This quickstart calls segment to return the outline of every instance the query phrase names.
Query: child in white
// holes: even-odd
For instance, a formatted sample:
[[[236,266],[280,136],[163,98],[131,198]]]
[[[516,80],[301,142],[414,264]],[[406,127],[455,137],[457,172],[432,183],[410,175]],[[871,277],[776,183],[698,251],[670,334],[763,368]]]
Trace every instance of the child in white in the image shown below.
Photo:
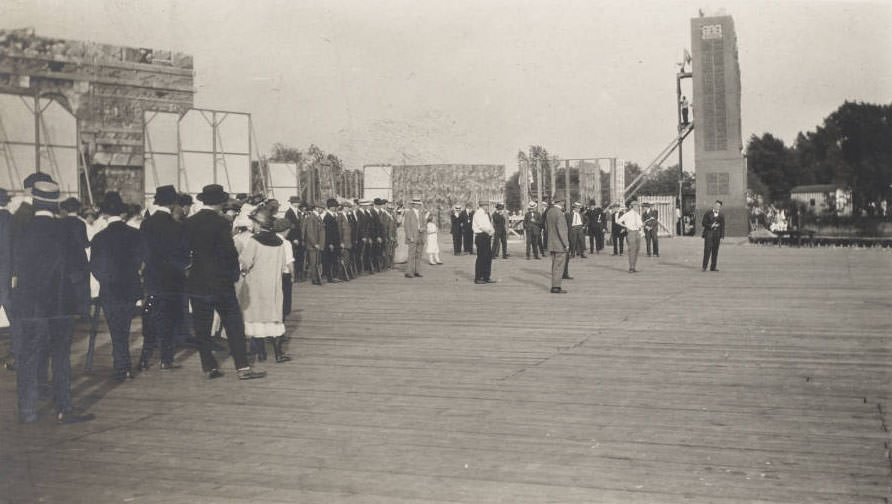
[[[426,228],[427,239],[426,242],[426,248],[425,252],[427,253],[429,260],[429,264],[434,265],[440,265],[444,264],[440,260],[439,256],[438,233],[438,228],[434,220],[433,214],[429,214],[427,219]]]

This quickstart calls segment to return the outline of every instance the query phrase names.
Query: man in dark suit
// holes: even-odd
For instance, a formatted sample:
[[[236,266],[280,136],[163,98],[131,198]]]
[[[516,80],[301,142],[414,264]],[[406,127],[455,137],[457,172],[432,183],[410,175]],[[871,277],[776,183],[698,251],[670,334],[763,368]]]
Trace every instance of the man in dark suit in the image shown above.
[[[704,214],[702,222],[702,236],[704,239],[704,249],[702,265],[702,271],[705,272],[709,264],[711,271],[718,271],[717,266],[717,260],[720,242],[724,236],[725,218],[720,212],[722,205],[721,200],[716,200],[712,209]]]
[[[289,207],[285,213],[285,217],[291,224],[291,228],[285,238],[292,244],[292,250],[294,258],[295,281],[301,280],[304,274],[305,260],[305,246],[303,242],[302,229],[302,221],[305,217],[307,207],[306,204],[301,202],[298,196],[293,196],[289,198]]]
[[[569,229],[566,218],[561,208],[562,200],[555,200],[553,205],[548,208],[545,215],[545,226],[547,238],[547,250],[552,255],[551,293],[560,294],[568,292],[561,287],[562,280],[566,275],[567,264],[569,251]]]
[[[11,287],[12,311],[18,327],[13,335],[17,367],[17,390],[20,421],[31,424],[37,420],[36,401],[38,394],[38,371],[43,355],[49,355],[52,362],[52,386],[57,412],[57,420],[61,423],[73,423],[92,419],[93,415],[80,415],[73,412],[70,388],[70,350],[75,316],[78,312],[75,281],[87,273],[76,257],[81,244],[76,242],[54,215],[58,211],[59,189],[55,182],[39,180],[31,188],[34,215],[17,234],[13,243],[13,257]]]
[[[100,285],[99,299],[106,316],[112,342],[115,377],[121,381],[134,378],[131,368],[129,344],[131,323],[135,310],[135,303],[141,296],[139,270],[143,262],[145,249],[140,242],[140,232],[127,225],[121,218],[126,214],[126,209],[118,193],[113,191],[106,194],[100,208],[101,213],[106,217],[108,225],[94,236],[91,247],[90,269]]]
[[[80,245],[79,250],[72,259],[79,263],[78,270],[88,272],[87,251],[90,243],[87,237],[86,224],[78,216],[81,205],[77,198],[71,197],[62,201],[59,205],[59,221],[67,232],[71,234],[74,241]],[[85,274],[82,278],[78,279],[75,288],[77,305],[79,309],[79,314],[84,315],[89,314],[90,297],[89,274]]]
[[[464,229],[463,244],[465,253],[473,255],[474,253],[474,243],[473,218],[474,210],[470,202],[468,203],[463,213],[463,221],[467,223],[466,227]]]
[[[658,212],[648,201],[641,204],[645,208],[641,218],[644,223],[644,228],[647,256],[649,257],[654,256],[659,257],[658,233],[659,229]]]
[[[355,278],[356,274],[352,267],[352,253],[353,243],[352,238],[353,234],[350,216],[351,203],[347,200],[341,202],[341,205],[337,215],[337,219],[340,242],[339,269],[343,274],[343,280],[348,280]]]
[[[323,211],[321,203],[314,203],[314,208],[303,221],[304,226],[303,233],[303,240],[306,246],[308,257],[308,267],[311,280],[314,285],[322,285],[321,280],[321,253],[325,246],[326,238],[325,228],[320,213]]]
[[[360,226],[358,217],[359,211],[358,200],[354,199],[347,212],[347,216],[350,226],[351,234],[349,238],[352,244],[350,261],[353,274],[355,278],[361,274],[362,266],[362,251],[363,243],[360,234]]]
[[[507,249],[507,220],[504,210],[504,206],[501,202],[496,205],[496,212],[493,213],[491,221],[494,229],[493,242],[491,253],[493,258],[497,258],[501,250],[503,260],[507,259],[509,255]]]
[[[452,236],[453,242],[454,255],[459,256],[462,252],[462,242],[464,231],[464,227],[469,224],[464,220],[465,218],[460,205],[455,205],[450,215],[451,223],[450,232]]]
[[[146,313],[151,329],[144,332],[143,346],[138,366],[142,370],[148,369],[155,347],[160,346],[160,369],[167,370],[179,368],[174,362],[174,330],[180,323],[184,314],[183,304],[185,273],[189,263],[189,252],[182,224],[174,220],[174,214],[178,212],[179,197],[173,185],[157,187],[154,199],[155,211],[141,223],[139,230],[144,248],[145,266]]]
[[[186,292],[190,297],[193,313],[195,335],[198,342],[203,371],[212,379],[222,376],[222,372],[218,370],[218,364],[212,352],[211,329],[214,310],[220,315],[222,326],[225,330],[230,350],[239,379],[264,378],[265,372],[252,370],[247,360],[243,316],[236,297],[234,285],[240,275],[240,267],[229,223],[222,215],[222,205],[230,198],[220,185],[212,184],[204,187],[202,193],[197,196],[204,207],[186,220],[184,227],[192,262],[186,284]]]
[[[545,251],[541,250],[542,216],[538,211],[536,202],[531,201],[524,216],[523,226],[526,245],[526,258],[530,260],[530,254],[531,248],[535,258],[540,260],[540,252],[543,256]]]
[[[6,207],[10,201],[9,195],[5,189],[0,188],[0,307],[4,312],[7,318],[9,318],[9,294],[12,266],[12,244],[11,225],[12,215]]]
[[[586,213],[586,218],[588,229],[590,253],[594,253],[599,254],[604,247],[604,234],[605,226],[604,213],[600,207],[596,205],[594,201],[591,201],[588,211]]]
[[[339,282],[336,277],[337,273],[338,261],[340,254],[340,234],[336,214],[338,203],[336,199],[331,198],[326,201],[327,210],[323,215],[323,223],[325,230],[325,237],[324,246],[322,254],[323,269],[323,273],[329,283]]]
[[[617,223],[617,219],[625,212],[624,206],[618,203],[614,203],[612,206],[611,219],[611,238],[613,246],[613,256],[620,255],[621,257],[624,253],[624,241],[626,234],[625,229]]]

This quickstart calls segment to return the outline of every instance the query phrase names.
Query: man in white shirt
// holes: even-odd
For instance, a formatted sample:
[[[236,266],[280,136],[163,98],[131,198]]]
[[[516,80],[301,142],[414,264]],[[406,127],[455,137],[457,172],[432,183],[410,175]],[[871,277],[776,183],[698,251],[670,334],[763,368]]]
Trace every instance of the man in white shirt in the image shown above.
[[[477,248],[477,256],[475,264],[475,284],[495,283],[491,278],[492,253],[491,248],[491,238],[495,231],[492,222],[488,213],[489,201],[480,201],[478,210],[474,212],[472,220],[472,228],[474,235],[474,242]]]
[[[617,216],[616,223],[627,231],[627,236],[629,268],[629,272],[633,273],[637,272],[636,266],[641,240],[643,233],[643,221],[639,212],[639,204],[637,199],[631,202],[631,209],[618,217]]]

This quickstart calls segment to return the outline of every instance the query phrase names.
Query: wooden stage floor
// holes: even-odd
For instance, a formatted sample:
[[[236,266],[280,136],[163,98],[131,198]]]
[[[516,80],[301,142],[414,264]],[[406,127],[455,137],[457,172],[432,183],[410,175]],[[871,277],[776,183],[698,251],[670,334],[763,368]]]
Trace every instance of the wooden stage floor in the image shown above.
[[[640,258],[641,273],[628,275],[626,257],[597,256],[571,262],[567,296],[548,295],[549,261],[525,261],[518,242],[511,243],[512,259],[494,261],[494,285],[473,285],[473,256],[453,257],[442,235],[444,267],[423,266],[424,278],[408,280],[398,270],[326,287],[298,284],[290,322],[292,363],[263,365],[268,379],[239,383],[228,359],[224,379],[206,381],[194,351],[179,351],[180,371],[160,372],[157,367],[122,385],[110,380],[110,343],[102,334],[93,375],[81,372],[86,335],[79,331],[73,353],[75,402],[97,415],[96,421],[70,426],[55,426],[47,411],[37,426],[16,424],[14,373],[0,372],[0,503],[184,503],[188,502],[331,503],[737,503],[886,503],[890,497],[892,400],[892,253],[887,249],[802,249],[756,246],[725,239],[717,273],[700,273],[701,239],[662,239],[662,258]],[[139,351],[134,324],[133,355]]]

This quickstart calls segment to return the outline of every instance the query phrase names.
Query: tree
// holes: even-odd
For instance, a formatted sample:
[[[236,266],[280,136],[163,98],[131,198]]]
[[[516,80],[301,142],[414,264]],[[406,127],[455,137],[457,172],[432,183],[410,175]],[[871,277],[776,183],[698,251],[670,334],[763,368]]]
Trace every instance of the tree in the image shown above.
[[[784,145],[783,141],[768,133],[764,133],[762,137],[752,135],[748,144],[746,153],[748,166],[768,187],[770,200],[776,201],[784,199],[789,196],[790,189],[798,183],[801,178],[793,151]]]

